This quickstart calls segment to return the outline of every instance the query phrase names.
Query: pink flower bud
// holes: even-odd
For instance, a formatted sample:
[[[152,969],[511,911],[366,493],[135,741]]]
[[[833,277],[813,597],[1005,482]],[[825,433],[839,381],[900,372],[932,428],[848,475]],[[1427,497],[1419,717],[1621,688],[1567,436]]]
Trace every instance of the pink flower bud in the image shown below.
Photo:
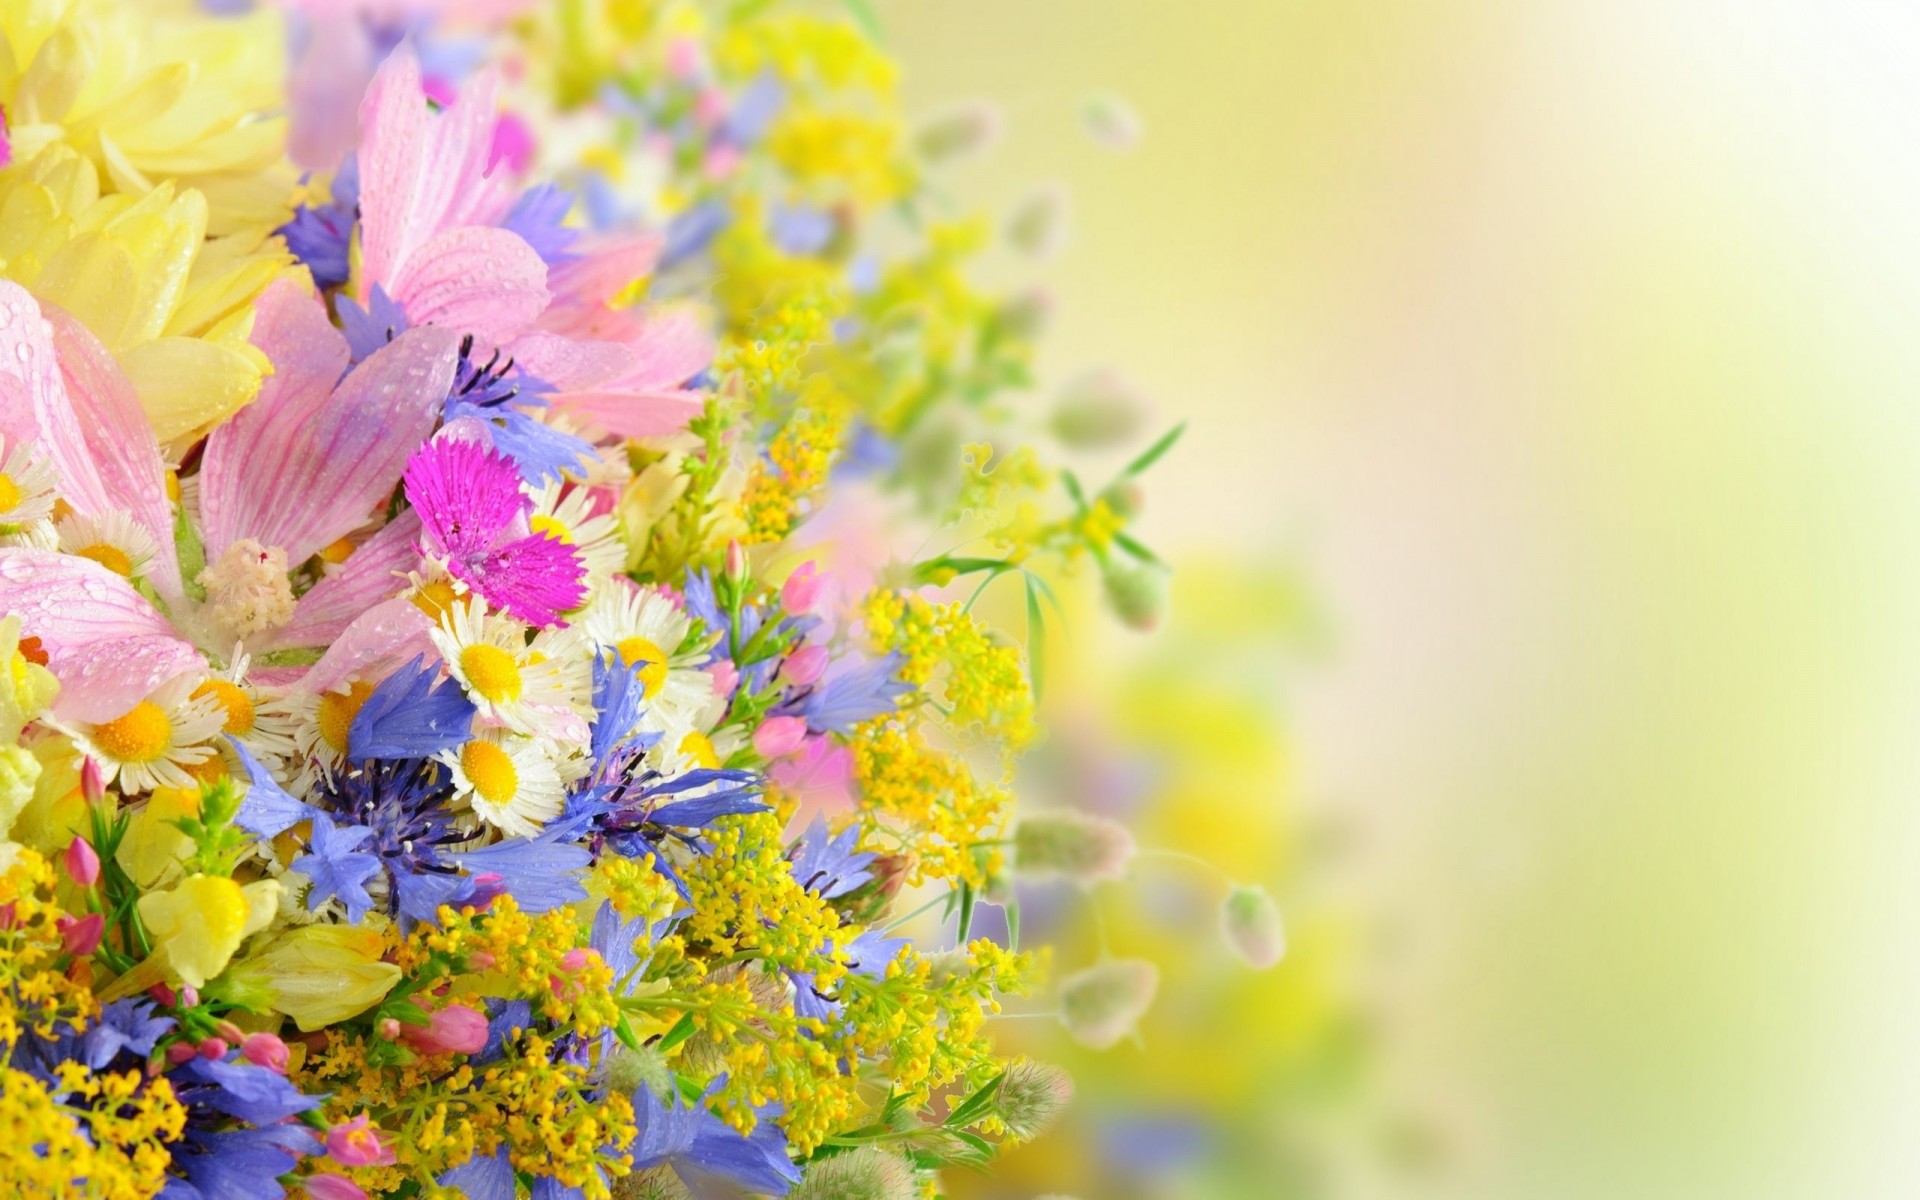
[[[310,1200],[368,1200],[367,1193],[345,1177],[332,1174],[317,1174],[301,1180],[301,1186]]]
[[[453,1004],[432,1012],[428,1026],[408,1025],[401,1030],[401,1038],[418,1051],[429,1054],[446,1053],[475,1054],[486,1045],[489,1024],[483,1013],[462,1004]]]
[[[253,1033],[245,1036],[241,1043],[241,1055],[255,1065],[266,1067],[278,1073],[285,1074],[289,1060],[288,1046],[280,1037],[271,1033]]]
[[[99,803],[105,796],[105,773],[98,761],[91,757],[87,757],[83,761],[80,771],[80,783],[83,796],[89,805]]]
[[[242,1029],[229,1020],[219,1020],[215,1026],[215,1032],[231,1044],[237,1045],[244,1041],[246,1034]]]
[[[92,888],[100,877],[101,864],[97,854],[88,841],[80,837],[74,837],[64,853],[64,864],[69,877],[83,888]]]
[[[198,1047],[198,1053],[201,1058],[211,1061],[223,1059],[230,1049],[229,1044],[224,1038],[217,1036],[212,1036],[203,1040]]]
[[[381,1019],[378,1023],[378,1030],[380,1037],[390,1041],[399,1039],[402,1029],[401,1023],[395,1018],[387,1017]]]
[[[149,988],[147,994],[158,1004],[164,1007],[172,1007],[176,1002],[178,994],[168,985],[161,983]]]
[[[194,1044],[183,1041],[177,1041],[168,1045],[165,1057],[170,1064],[178,1065],[197,1057],[198,1049]]]
[[[91,955],[100,943],[104,930],[104,916],[95,912],[82,917],[62,916],[55,923],[62,936],[62,946],[65,953],[83,958]]]
[[[725,554],[724,571],[727,578],[737,581],[744,578],[746,573],[746,563],[744,551],[737,540],[730,540]]]
[[[326,1135],[325,1142],[329,1155],[337,1162],[349,1167],[392,1164],[395,1160],[394,1154],[382,1137],[380,1131],[370,1126],[365,1113],[344,1124],[332,1127]]]
[[[470,969],[477,971],[486,971],[492,969],[496,964],[497,960],[492,953],[484,950],[477,950],[467,955],[467,964]]]
[[[705,668],[711,679],[714,697],[730,697],[738,685],[739,679],[738,669],[731,660],[723,659]]]
[[[576,948],[567,952],[561,959],[562,968],[569,972],[576,972],[587,966],[593,959],[598,957],[597,953],[589,948]]]
[[[816,604],[825,581],[813,562],[808,561],[790,574],[781,589],[782,606],[791,614],[800,615],[809,612]]]
[[[191,985],[184,985],[179,994],[179,1003],[184,1007],[190,1008],[197,1007],[200,1003],[200,997],[196,988]]]
[[[788,656],[782,668],[782,676],[791,684],[797,687],[805,687],[817,681],[823,673],[829,661],[829,651],[824,645],[808,644],[798,649]]]
[[[779,716],[766,719],[753,735],[753,744],[757,752],[769,759],[780,758],[798,748],[807,732],[804,719],[790,716]]]

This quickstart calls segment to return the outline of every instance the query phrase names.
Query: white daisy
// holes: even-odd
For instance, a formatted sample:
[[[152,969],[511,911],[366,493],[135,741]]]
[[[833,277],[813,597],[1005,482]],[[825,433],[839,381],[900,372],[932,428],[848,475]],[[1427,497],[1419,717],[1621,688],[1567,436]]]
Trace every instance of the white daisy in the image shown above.
[[[0,459],[0,533],[17,535],[29,527],[47,521],[54,507],[57,477],[50,462],[35,453],[30,445],[17,445],[6,451],[4,459]]]
[[[555,766],[541,742],[496,730],[483,732],[454,751],[446,751],[436,757],[450,768],[457,798],[464,797],[480,820],[509,836],[532,836],[561,812],[565,793]]]
[[[90,559],[129,579],[140,577],[158,549],[151,534],[125,510],[114,510],[101,514],[70,513],[56,523],[59,550],[68,554]]]
[[[193,692],[195,699],[210,695],[218,700],[224,711],[223,732],[238,739],[253,756],[268,765],[278,765],[296,753],[296,722],[290,714],[268,702],[278,696],[278,692],[263,689],[247,681],[251,658],[236,644],[230,667],[205,679]]]
[[[218,697],[195,694],[200,680],[185,673],[166,682],[122,715],[98,724],[74,723],[63,727],[81,752],[101,763],[107,783],[118,779],[121,792],[128,794],[151,791],[155,787],[195,788],[197,784],[185,768],[204,762],[216,753],[210,741],[218,735],[227,716]]]
[[[635,667],[644,688],[645,705],[639,728],[650,731],[664,731],[677,725],[691,727],[713,696],[712,679],[696,665],[705,655],[699,651],[676,655],[691,626],[690,618],[670,599],[657,589],[621,585],[608,587],[595,597],[581,621],[576,623],[597,645],[613,652],[622,662]]]
[[[681,726],[666,731],[658,742],[649,750],[645,761],[647,766],[669,776],[676,776],[695,769],[718,769],[737,751],[747,744],[747,737],[743,730],[736,726],[710,734],[697,728]]]
[[[348,734],[353,720],[375,688],[372,682],[355,680],[340,688],[319,694],[299,689],[263,698],[257,708],[263,717],[291,729],[295,774],[291,790],[299,794],[312,785],[322,770],[335,771],[345,764],[348,745]]]
[[[527,644],[525,625],[506,616],[488,613],[480,597],[450,604],[430,634],[454,679],[458,680],[482,717],[525,735],[576,737],[585,730],[584,718],[578,710],[578,690],[570,688],[565,658],[555,659]]]
[[[532,531],[556,538],[571,547],[585,568],[589,590],[597,583],[623,571],[626,564],[626,547],[620,539],[617,521],[611,512],[593,515],[590,490],[575,485],[563,495],[563,484],[558,481],[549,481],[532,494],[534,506],[528,522]]]

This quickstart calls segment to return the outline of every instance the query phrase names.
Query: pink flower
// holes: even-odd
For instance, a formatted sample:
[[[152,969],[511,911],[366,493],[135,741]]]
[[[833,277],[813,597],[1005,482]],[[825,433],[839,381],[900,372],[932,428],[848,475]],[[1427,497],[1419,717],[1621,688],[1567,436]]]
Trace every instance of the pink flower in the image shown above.
[[[818,599],[825,579],[817,570],[814,563],[810,561],[793,570],[782,586],[781,593],[782,605],[790,614],[803,615],[811,611]]]
[[[311,1200],[368,1200],[367,1193],[345,1177],[332,1174],[317,1174],[303,1179],[300,1185]]]
[[[64,863],[67,873],[72,880],[83,888],[92,888],[99,878],[101,866],[97,853],[86,839],[76,836],[70,843],[64,854]],[[94,760],[88,759],[89,765]]]
[[[722,659],[708,666],[706,672],[712,680],[713,694],[717,697],[727,697],[732,695],[739,682],[739,672],[732,660]]]
[[[799,747],[806,733],[806,723],[802,718],[789,716],[777,716],[766,719],[753,734],[753,744],[757,752],[770,760],[783,757]]]
[[[210,1036],[202,1041],[199,1045],[198,1050],[199,1057],[211,1061],[215,1061],[223,1059],[230,1049],[230,1045],[224,1038],[217,1036]]]
[[[64,952],[75,957],[86,957],[91,955],[100,943],[104,930],[104,918],[102,914],[92,913],[82,917],[64,916],[57,919],[56,924],[62,936],[62,947]]]
[[[802,646],[787,657],[781,669],[781,676],[794,687],[805,687],[819,679],[829,662],[829,652],[826,646],[815,643]]]
[[[333,1126],[326,1135],[325,1144],[328,1152],[333,1159],[345,1166],[391,1165],[396,1158],[383,1138],[382,1132],[370,1126],[367,1116],[363,1113],[344,1124]]]
[[[536,148],[535,134],[527,122],[516,114],[509,112],[500,115],[495,125],[490,153],[490,168],[503,164],[516,175],[524,173],[532,163]]]
[[[245,1036],[241,1043],[241,1055],[254,1065],[264,1066],[283,1075],[286,1071],[289,1059],[288,1047],[280,1037],[271,1033],[254,1033]]]
[[[520,487],[520,472],[511,459],[479,443],[441,436],[421,447],[409,461],[404,474],[405,493],[421,520],[423,549],[446,562],[448,571],[493,604],[530,623],[544,626],[560,623],[560,613],[578,606],[585,598],[583,563],[569,546],[558,539],[526,532],[526,518],[532,504]]]
[[[488,1034],[488,1023],[485,1015],[467,1005],[451,1004],[431,1013],[429,1025],[404,1025],[400,1037],[416,1050],[431,1054],[446,1053],[475,1054],[486,1045]]]
[[[801,805],[800,817],[815,812],[842,810],[850,805],[853,759],[850,749],[827,736],[811,735],[804,740],[797,752],[774,764],[769,771],[769,778],[785,793],[798,797]]]

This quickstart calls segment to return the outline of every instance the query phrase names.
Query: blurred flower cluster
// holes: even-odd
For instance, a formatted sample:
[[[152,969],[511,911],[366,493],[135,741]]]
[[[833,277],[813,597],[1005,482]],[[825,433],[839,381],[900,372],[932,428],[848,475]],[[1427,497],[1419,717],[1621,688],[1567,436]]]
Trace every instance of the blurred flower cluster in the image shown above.
[[[1032,995],[1088,1045],[1125,1039],[1151,1003],[1157,969],[1108,956],[1049,985],[1045,954],[1021,950],[1013,880],[1048,873],[1086,884],[1123,873],[1136,846],[1105,816],[1012,814],[1016,759],[1035,741],[1058,583],[1094,577],[1122,621],[1147,629],[1164,609],[1164,566],[1131,532],[1144,476],[1180,433],[1148,443],[1100,488],[1046,463],[1022,417],[1046,295],[984,289],[974,269],[995,228],[949,211],[939,172],[992,140],[998,119],[970,106],[909,128],[863,9],[570,1],[291,0],[282,7],[144,0],[31,0],[0,11],[0,733],[0,1178],[22,1194],[197,1197],[918,1197],[1045,1130],[1073,1093],[1065,1071],[995,1045],[1003,997]],[[1042,424],[1065,445],[1125,445],[1141,432],[1141,402],[1099,372],[1067,389]],[[1283,953],[1275,902],[1254,883],[1223,897],[1226,940],[1253,967]],[[1058,238],[1061,202],[1040,192],[1005,227],[1017,252],[1042,255]],[[987,592],[1016,596],[1015,637],[975,611]],[[1088,117],[1114,143],[1138,134],[1111,100]],[[975,910],[1009,914],[989,938]]]

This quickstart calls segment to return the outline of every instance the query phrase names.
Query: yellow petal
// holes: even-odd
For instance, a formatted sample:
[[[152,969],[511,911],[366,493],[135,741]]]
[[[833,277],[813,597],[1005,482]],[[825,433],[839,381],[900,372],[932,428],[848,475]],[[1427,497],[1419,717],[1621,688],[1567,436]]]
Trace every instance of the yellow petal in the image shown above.
[[[253,398],[261,383],[261,368],[244,352],[193,338],[166,337],[135,348],[120,356],[126,373],[141,401],[157,438],[164,444],[224,419]]]
[[[198,874],[186,878],[172,890],[144,895],[136,902],[140,916],[154,940],[156,952],[181,982],[197,988],[222,973],[243,938],[251,907],[240,885],[228,878]]]

